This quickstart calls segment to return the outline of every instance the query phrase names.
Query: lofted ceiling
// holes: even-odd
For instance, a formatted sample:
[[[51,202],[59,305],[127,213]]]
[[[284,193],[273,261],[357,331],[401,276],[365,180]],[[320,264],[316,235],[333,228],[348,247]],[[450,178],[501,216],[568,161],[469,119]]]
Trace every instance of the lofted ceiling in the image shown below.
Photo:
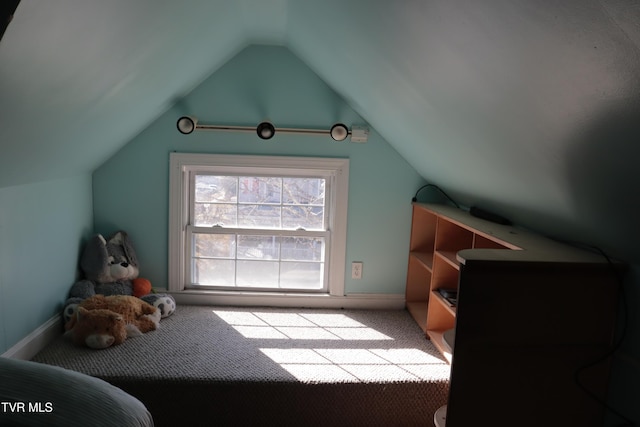
[[[634,187],[640,178],[640,77],[640,3],[626,0],[487,0],[199,0],[167,1],[145,0],[22,0],[0,43],[0,187],[90,173],[177,101],[246,46],[253,44],[285,45],[336,91],[428,181],[441,187],[462,204],[482,206],[511,217],[514,221],[553,232],[568,230],[576,237],[589,228],[591,239],[626,250],[636,243],[628,234],[640,213],[640,199]]]

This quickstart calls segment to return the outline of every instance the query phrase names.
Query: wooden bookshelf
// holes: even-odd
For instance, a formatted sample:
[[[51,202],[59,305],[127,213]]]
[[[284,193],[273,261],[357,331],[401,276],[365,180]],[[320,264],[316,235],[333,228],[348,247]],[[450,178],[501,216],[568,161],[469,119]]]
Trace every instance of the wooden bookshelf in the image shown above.
[[[488,249],[514,249],[516,246],[503,243],[498,239],[489,237],[482,231],[476,230],[457,219],[447,216],[434,208],[414,203],[406,293],[407,308],[416,321],[438,348],[442,348],[439,338],[445,330],[453,328],[455,323],[455,310],[436,291],[441,288],[457,288],[460,262],[457,255],[460,250],[474,247]]]
[[[576,371],[606,352],[612,344],[616,315],[618,283],[607,260],[599,254],[583,251],[513,227],[492,223],[472,216],[467,212],[446,206],[414,203],[406,287],[406,306],[414,319],[446,360],[452,365],[447,413],[447,427],[462,427],[477,424],[477,416],[498,405],[507,426],[516,418],[519,426],[549,425],[547,414],[554,414],[555,425],[601,426],[604,412],[573,380]],[[606,361],[590,369],[588,379],[590,391],[605,400],[610,364]],[[441,289],[458,291],[455,304],[450,303],[441,294]],[[444,340],[444,334],[455,329],[454,341],[450,347]]]

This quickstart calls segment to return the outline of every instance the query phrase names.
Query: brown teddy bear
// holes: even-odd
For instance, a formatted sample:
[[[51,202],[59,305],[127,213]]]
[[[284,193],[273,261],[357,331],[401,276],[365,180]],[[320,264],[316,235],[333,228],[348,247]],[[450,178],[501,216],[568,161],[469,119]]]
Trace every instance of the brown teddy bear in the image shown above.
[[[110,296],[96,295],[85,300],[79,305],[77,314],[65,326],[75,343],[79,345],[84,345],[96,349],[101,349],[120,344],[128,337],[138,336],[143,333],[157,329],[161,314],[159,309],[135,297],[126,295],[116,295]]]

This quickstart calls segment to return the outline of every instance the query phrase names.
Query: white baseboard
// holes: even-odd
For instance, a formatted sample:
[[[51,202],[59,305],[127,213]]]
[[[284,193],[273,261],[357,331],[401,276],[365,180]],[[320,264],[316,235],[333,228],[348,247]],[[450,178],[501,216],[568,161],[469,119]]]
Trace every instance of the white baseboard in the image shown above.
[[[262,306],[285,307],[332,308],[359,309],[403,309],[405,305],[405,294],[353,294],[346,296],[340,296],[300,294],[271,294],[244,292],[232,292],[186,290],[177,292],[170,292],[175,299],[178,306],[182,304],[187,305],[213,305],[236,306]]]
[[[4,357],[16,359],[28,360],[32,359],[35,355],[54,339],[61,335],[63,330],[62,315],[56,315],[47,321],[3,353],[0,357]]]

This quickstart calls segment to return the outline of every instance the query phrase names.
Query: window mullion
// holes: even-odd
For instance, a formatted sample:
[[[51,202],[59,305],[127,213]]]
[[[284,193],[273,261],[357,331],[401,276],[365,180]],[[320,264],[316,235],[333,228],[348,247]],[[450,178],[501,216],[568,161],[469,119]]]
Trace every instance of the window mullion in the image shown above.
[[[236,233],[235,237],[234,254],[233,261],[234,259],[234,277],[233,279],[234,287],[238,287],[237,279],[238,277],[238,236]]]
[[[235,198],[236,196],[235,211],[236,224],[237,226],[239,216],[240,214],[240,208],[239,197],[238,197],[240,190],[240,176],[236,176],[236,191]]]
[[[280,235],[277,239],[278,241],[278,281],[277,288],[280,289],[282,288],[282,239]]]

